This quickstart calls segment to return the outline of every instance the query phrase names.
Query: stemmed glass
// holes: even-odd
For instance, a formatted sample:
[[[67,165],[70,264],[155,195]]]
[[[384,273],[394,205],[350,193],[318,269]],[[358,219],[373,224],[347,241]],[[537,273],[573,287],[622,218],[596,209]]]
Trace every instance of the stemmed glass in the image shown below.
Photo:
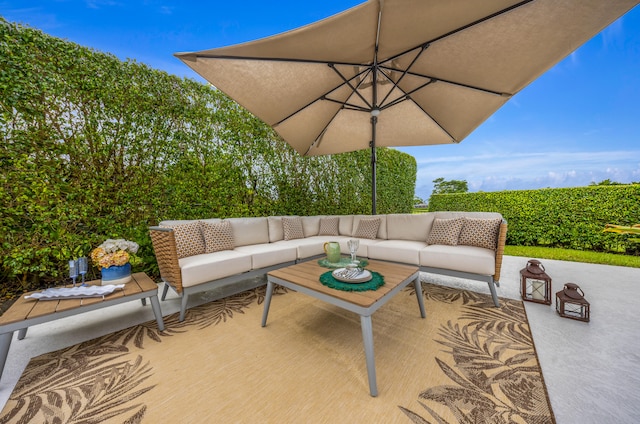
[[[359,246],[359,240],[357,239],[351,239],[347,241],[347,245],[349,249],[351,256],[351,262],[355,264],[359,264],[356,258],[356,254]]]
[[[77,259],[78,271],[81,276],[81,286],[85,286],[85,275],[88,271],[88,262],[87,257],[81,257]]]
[[[78,268],[77,264],[75,260],[69,260],[69,275],[73,282],[73,287],[76,287],[76,280],[78,276]]]

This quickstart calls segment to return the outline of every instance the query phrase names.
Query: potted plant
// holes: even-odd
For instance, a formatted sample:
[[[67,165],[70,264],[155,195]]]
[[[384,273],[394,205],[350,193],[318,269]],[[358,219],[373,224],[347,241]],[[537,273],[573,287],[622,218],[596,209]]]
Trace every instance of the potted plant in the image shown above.
[[[111,284],[125,284],[131,280],[131,266],[132,262],[136,263],[140,260],[136,256],[139,246],[137,243],[123,239],[108,239],[91,252],[92,263],[101,271],[102,285]]]

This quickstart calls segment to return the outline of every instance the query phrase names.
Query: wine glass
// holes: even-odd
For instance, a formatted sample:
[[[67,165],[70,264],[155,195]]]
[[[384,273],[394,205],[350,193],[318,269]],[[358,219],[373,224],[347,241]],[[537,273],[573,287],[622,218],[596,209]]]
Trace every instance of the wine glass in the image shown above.
[[[69,275],[73,282],[73,287],[77,286],[76,285],[76,280],[78,276],[78,269],[77,262],[74,260],[69,260]]]
[[[78,267],[78,271],[81,276],[81,286],[85,286],[85,275],[88,271],[88,262],[87,257],[79,257],[77,261]]]
[[[351,255],[351,259],[352,263],[357,264],[358,264],[356,257],[356,255],[359,245],[359,240],[357,239],[351,239],[347,241],[347,245],[349,249]]]

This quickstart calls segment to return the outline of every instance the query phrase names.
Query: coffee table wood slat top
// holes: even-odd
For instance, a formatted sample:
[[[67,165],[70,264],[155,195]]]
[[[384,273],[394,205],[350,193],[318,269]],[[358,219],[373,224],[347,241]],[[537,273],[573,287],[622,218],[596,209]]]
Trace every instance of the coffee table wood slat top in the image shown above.
[[[418,271],[417,266],[411,266],[407,265],[370,260],[367,269],[371,271],[375,271],[381,274],[385,280],[385,284],[376,290],[369,290],[360,292],[354,291],[353,292],[337,290],[328,287],[319,282],[320,275],[332,269],[319,266],[315,261],[310,261],[283,268],[269,272],[271,276],[292,282],[296,284],[355,304],[364,307],[369,307],[394,288],[405,280],[407,275]]]

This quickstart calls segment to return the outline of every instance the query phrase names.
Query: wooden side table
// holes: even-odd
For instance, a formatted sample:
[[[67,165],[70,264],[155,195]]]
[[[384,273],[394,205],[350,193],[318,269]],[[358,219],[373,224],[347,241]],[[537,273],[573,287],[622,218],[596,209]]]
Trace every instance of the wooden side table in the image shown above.
[[[25,299],[30,293],[23,294],[0,318],[0,378],[4,368],[14,331],[18,330],[18,339],[21,340],[26,336],[27,330],[30,326],[40,324],[75,315],[135,300],[141,300],[143,305],[146,305],[146,299],[149,298],[160,331],[164,331],[164,324],[157,295],[159,286],[144,273],[135,273],[125,287],[103,297],[78,298],[59,300],[47,300]],[[101,280],[87,281],[87,284],[99,285]]]

